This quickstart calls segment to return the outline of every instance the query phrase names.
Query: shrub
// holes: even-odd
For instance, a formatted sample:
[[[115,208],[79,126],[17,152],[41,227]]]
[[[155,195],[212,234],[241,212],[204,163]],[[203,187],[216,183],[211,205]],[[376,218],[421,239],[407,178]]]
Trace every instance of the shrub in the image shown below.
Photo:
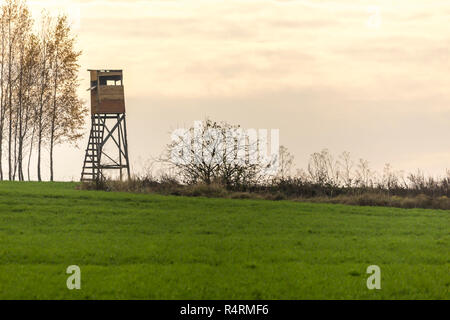
[[[199,184],[189,185],[191,186],[186,186],[183,190],[182,194],[188,196],[194,196],[199,197],[197,196],[210,197],[225,197],[228,193],[226,189],[222,186],[221,185],[216,183],[212,184],[208,184],[200,183]]]
[[[408,208],[425,208],[450,210],[450,200],[447,196],[433,197],[422,193],[415,196],[408,196],[390,195],[382,189],[355,189],[335,190],[334,196],[330,196],[328,191],[324,192],[316,185],[307,185],[296,181],[291,183],[284,181],[279,184],[246,186],[243,190],[234,190],[216,182],[209,184],[201,183],[189,185],[180,184],[175,179],[168,177],[158,180],[149,177],[135,178],[124,182],[108,180],[97,182],[83,182],[77,188],[86,190],[120,191],[142,193],[154,193],[166,195],[218,198],[247,199],[263,199],[275,201],[284,200],[289,200],[367,206],[378,206]]]

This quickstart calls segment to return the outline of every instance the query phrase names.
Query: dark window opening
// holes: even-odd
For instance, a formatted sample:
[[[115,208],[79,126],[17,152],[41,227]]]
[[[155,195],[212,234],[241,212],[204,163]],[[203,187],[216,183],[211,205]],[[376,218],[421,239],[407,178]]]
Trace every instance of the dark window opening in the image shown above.
[[[100,79],[100,85],[115,86],[121,86],[122,84],[122,77],[119,75],[115,76],[101,76]]]

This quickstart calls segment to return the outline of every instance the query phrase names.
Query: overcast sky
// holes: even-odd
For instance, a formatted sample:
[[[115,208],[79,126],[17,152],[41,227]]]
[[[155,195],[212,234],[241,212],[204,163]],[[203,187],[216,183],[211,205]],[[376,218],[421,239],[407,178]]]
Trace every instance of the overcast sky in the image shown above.
[[[158,155],[169,141],[171,129],[190,125],[207,117],[239,124],[246,128],[280,129],[280,141],[294,154],[298,167],[305,167],[311,153],[328,147],[335,154],[348,150],[355,159],[362,158],[369,160],[373,168],[379,170],[388,162],[397,170],[414,171],[418,167],[431,174],[439,174],[450,168],[450,1],[373,0],[369,1],[339,0],[334,1],[254,0],[92,1],[29,1],[35,14],[42,8],[69,11],[78,37],[78,47],[84,51],[81,60],[82,95],[87,101],[89,82],[87,69],[124,69],[124,76],[131,162],[136,170],[150,157]],[[56,174],[58,180],[79,179],[88,131],[78,150],[67,146],[58,148]]]

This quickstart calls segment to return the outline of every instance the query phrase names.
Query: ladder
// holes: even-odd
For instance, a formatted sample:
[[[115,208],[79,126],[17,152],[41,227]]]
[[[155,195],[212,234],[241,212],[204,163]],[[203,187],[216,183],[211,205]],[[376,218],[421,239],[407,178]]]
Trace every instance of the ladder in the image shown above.
[[[85,155],[84,163],[81,176],[81,181],[100,181],[103,177],[102,172],[100,164],[102,152],[103,145],[104,141],[103,141],[105,129],[105,120],[100,115],[96,114],[97,115],[92,115],[91,120],[92,122],[89,140]]]

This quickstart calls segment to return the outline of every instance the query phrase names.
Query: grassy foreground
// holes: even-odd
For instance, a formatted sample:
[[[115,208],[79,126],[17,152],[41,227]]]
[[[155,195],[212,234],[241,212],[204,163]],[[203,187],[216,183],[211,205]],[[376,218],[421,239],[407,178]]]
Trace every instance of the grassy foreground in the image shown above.
[[[450,272],[450,211],[361,207],[281,201],[213,199],[74,190],[74,183],[5,183],[0,183],[0,299],[449,299]],[[70,265],[78,265],[81,269],[81,290],[67,290],[65,269]],[[381,290],[368,290],[366,269],[370,264],[381,267]]]

